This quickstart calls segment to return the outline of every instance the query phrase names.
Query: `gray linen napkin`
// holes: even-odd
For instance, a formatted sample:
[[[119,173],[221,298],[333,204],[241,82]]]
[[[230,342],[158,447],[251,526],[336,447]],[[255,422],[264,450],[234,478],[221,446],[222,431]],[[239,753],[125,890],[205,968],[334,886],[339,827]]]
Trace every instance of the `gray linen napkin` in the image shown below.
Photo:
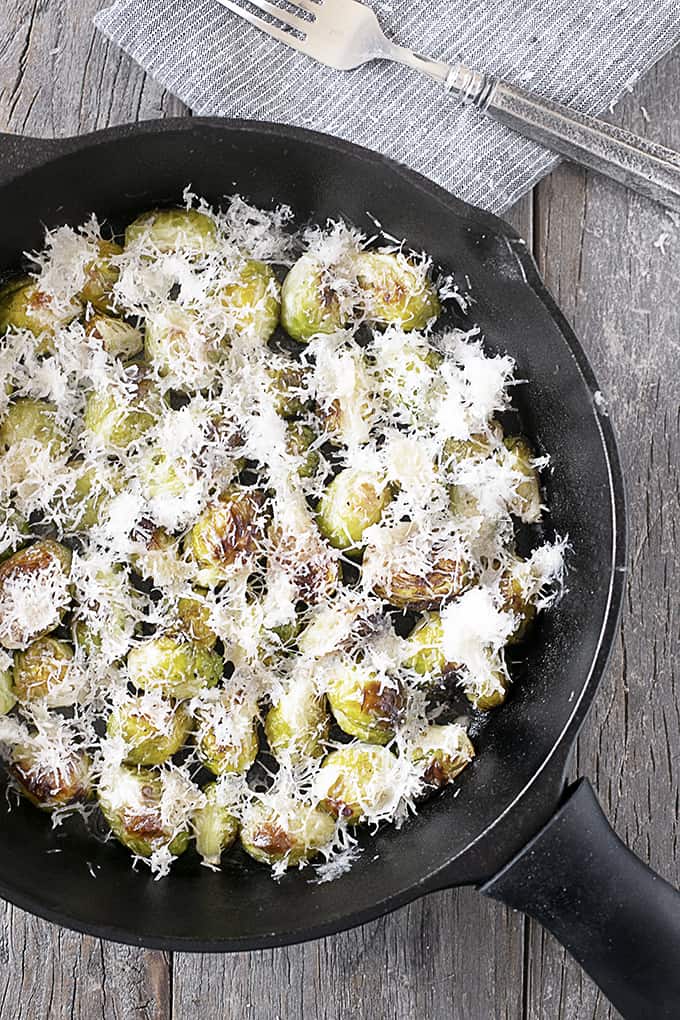
[[[380,61],[350,73],[335,72],[272,40],[212,0],[119,0],[95,17],[96,25],[196,114],[272,120],[316,129],[373,148],[415,169],[469,202],[499,213],[510,206],[559,161],[552,154],[444,94],[440,86],[410,70]],[[680,0],[499,0],[370,0],[386,32],[399,43],[443,60],[461,59],[469,65],[590,113],[602,112],[680,40]]]

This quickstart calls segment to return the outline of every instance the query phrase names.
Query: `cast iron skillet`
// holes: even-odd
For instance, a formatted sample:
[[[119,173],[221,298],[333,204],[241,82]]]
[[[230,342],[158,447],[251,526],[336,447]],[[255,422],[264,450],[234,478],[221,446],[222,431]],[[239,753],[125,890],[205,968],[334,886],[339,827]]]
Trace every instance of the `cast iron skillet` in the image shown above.
[[[557,607],[541,621],[527,650],[527,672],[477,738],[478,758],[457,783],[458,797],[445,794],[429,803],[398,833],[389,828],[365,839],[371,845],[349,873],[329,884],[313,884],[311,870],[289,874],[277,885],[265,869],[236,852],[227,856],[220,875],[199,867],[191,854],[180,859],[170,878],[155,883],[146,870],[132,871],[128,853],[114,843],[96,843],[77,822],[54,832],[47,818],[24,804],[3,817],[0,838],[0,894],[15,904],[58,923],[104,938],[169,950],[234,951],[281,945],[330,934],[374,918],[430,891],[457,884],[475,883],[487,894],[536,916],[570,949],[626,1017],[677,1017],[680,1001],[680,897],[624,848],[607,824],[586,780],[565,791],[565,770],[573,743],[600,681],[615,637],[624,581],[626,533],[623,482],[611,424],[593,397],[598,387],[581,346],[544,287],[522,239],[504,222],[456,200],[417,174],[364,149],[311,132],[260,123],[189,119],[127,126],[81,138],[48,142],[0,135],[0,272],[16,263],[18,251],[41,247],[43,226],[80,222],[92,211],[123,223],[152,205],[178,202],[186,184],[213,201],[237,191],[257,205],[290,204],[300,220],[341,216],[371,232],[370,213],[392,233],[455,272],[461,285],[468,274],[476,301],[472,316],[481,326],[490,348],[510,352],[528,383],[515,393],[525,432],[552,454],[554,469],[546,483],[552,530],[569,536],[572,547],[568,591]]]

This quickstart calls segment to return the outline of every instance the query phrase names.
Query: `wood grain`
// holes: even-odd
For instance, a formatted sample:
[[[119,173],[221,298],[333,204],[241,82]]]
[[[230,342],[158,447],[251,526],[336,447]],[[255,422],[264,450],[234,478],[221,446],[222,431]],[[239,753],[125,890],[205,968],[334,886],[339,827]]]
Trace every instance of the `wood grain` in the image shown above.
[[[680,739],[677,593],[680,589],[679,529],[680,379],[680,314],[676,297],[680,278],[680,227],[660,207],[611,183],[573,168],[563,168],[537,188],[535,229],[536,255],[548,284],[577,331],[595,368],[617,431],[628,488],[631,531],[629,571],[623,627],[616,654],[577,747],[573,774],[590,776],[620,837],[659,873],[676,885],[680,882],[677,809],[680,784]],[[602,1019],[617,1015],[556,942],[531,925],[526,1015],[533,1020],[549,1017]],[[618,109],[613,120],[680,150],[680,123],[674,113],[680,102],[680,52],[665,59]]]
[[[678,882],[678,668],[675,663],[679,613],[673,599],[680,586],[677,546],[680,527],[679,487],[680,321],[676,295],[680,269],[680,229],[658,207],[572,168],[560,170],[515,208],[509,218],[532,243],[552,291],[581,336],[609,400],[630,484],[632,552],[624,625],[614,661],[579,745],[573,771],[591,776],[620,834],[663,875]],[[490,1020],[603,1020],[614,1015],[590,981],[538,927],[465,889],[435,894],[363,928],[305,946],[228,957],[161,954],[112,945],[58,929],[9,906],[0,906],[0,1019],[171,1020],[193,1017],[247,1020],[364,1020]],[[118,122],[187,112],[91,28],[91,16],[107,0],[6,0],[0,11],[0,129],[46,136],[82,132]],[[680,148],[680,129],[673,111],[680,108],[680,55],[665,60],[614,114],[621,123]],[[667,245],[654,245],[667,232]]]

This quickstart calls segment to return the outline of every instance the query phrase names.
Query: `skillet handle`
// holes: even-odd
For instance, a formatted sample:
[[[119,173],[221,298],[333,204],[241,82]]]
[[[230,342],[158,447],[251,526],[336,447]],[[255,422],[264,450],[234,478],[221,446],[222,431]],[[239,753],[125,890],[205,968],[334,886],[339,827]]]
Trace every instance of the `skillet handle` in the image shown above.
[[[536,837],[492,879],[480,888],[484,894],[535,917],[561,942],[591,976],[626,1020],[676,1020],[680,1015],[680,893],[654,873],[624,846],[609,824],[588,781],[580,779],[567,793],[567,799]]]

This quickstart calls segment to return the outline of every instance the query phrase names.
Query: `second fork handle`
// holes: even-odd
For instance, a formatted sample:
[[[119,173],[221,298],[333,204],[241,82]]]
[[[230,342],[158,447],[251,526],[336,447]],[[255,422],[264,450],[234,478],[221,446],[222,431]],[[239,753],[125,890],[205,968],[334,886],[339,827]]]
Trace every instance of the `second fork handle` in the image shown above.
[[[611,124],[542,98],[506,83],[475,72],[461,65],[453,67],[445,83],[447,89],[514,130],[573,161],[609,177],[673,210],[680,212],[680,154]]]

